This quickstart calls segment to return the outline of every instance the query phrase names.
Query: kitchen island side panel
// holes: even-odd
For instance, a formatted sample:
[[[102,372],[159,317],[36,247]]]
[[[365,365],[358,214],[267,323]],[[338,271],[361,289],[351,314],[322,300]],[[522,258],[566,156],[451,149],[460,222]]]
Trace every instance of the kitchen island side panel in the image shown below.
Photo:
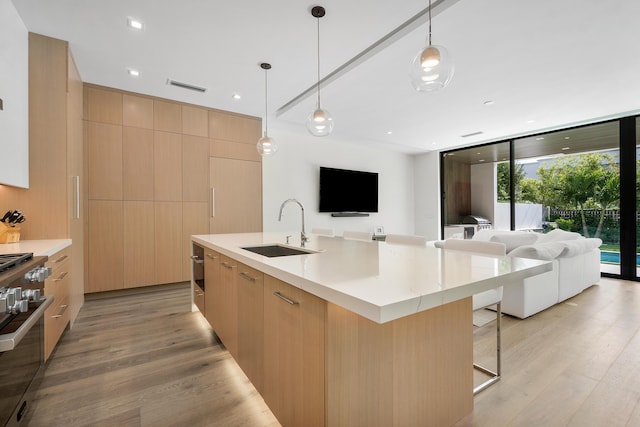
[[[471,298],[461,300],[382,324],[376,323],[334,304],[328,304],[327,325],[327,426],[366,425],[372,427],[402,426],[451,425],[473,411],[473,340]]]

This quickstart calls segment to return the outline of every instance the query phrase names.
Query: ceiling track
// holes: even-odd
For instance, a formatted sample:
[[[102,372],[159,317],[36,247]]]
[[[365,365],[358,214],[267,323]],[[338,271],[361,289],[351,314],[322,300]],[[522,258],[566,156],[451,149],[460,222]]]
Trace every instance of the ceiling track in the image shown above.
[[[359,53],[327,75],[317,83],[314,84],[282,106],[276,112],[276,117],[280,116],[296,106],[301,102],[310,96],[314,95],[318,88],[322,88],[339,78],[367,60],[427,22],[429,18],[429,7],[427,7],[415,15]],[[432,18],[458,2],[460,0],[434,0],[431,5],[432,13],[431,11]],[[416,50],[421,47],[423,46],[417,46]]]

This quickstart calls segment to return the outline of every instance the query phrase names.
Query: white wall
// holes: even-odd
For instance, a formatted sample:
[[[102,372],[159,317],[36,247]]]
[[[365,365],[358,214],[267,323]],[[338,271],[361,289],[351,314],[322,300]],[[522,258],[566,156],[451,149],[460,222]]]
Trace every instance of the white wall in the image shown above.
[[[263,158],[263,231],[286,231],[299,232],[301,226],[300,209],[294,204],[288,204],[284,211],[282,222],[278,222],[278,214],[281,203],[286,199],[295,198],[304,205],[307,232],[314,227],[334,229],[336,235],[341,235],[344,230],[352,230],[373,232],[375,226],[382,225],[387,233],[414,234],[414,179],[413,158],[409,155],[371,148],[358,144],[353,144],[346,140],[340,140],[333,136],[319,138],[309,135],[304,128],[296,129],[278,128],[273,130],[270,125],[269,136],[276,139],[279,149],[275,156]],[[369,217],[335,218],[328,213],[318,213],[318,182],[320,166],[376,172],[379,174],[379,213],[371,213]]]
[[[440,240],[440,232],[441,199],[440,184],[440,156],[438,152],[434,151],[427,153],[414,156],[414,161],[415,209],[415,234],[424,236],[429,240]]]
[[[29,184],[28,117],[28,32],[11,1],[7,0],[0,0],[0,97],[3,101],[4,108],[0,113],[0,150],[2,161],[0,168],[0,184],[7,184],[26,188]]]

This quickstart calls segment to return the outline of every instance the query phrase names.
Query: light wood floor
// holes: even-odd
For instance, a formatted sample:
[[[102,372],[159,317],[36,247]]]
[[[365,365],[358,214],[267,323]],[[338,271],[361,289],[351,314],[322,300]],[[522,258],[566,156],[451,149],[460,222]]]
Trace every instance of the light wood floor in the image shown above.
[[[191,311],[189,288],[184,286],[174,289],[86,301],[72,330],[67,330],[49,363],[42,383],[32,405],[33,413],[29,426],[89,426],[94,427],[155,426],[280,426],[263,400],[225,349],[213,341],[211,329],[199,313]]]
[[[279,426],[272,414],[225,349],[213,341],[211,331],[199,314],[189,312],[188,288],[179,288],[140,294],[86,301],[73,330],[66,332],[51,360],[35,402],[31,426]],[[476,396],[474,412],[456,426],[581,426],[640,426],[640,283],[603,279],[599,283],[574,298],[527,319],[503,318],[503,380]],[[491,323],[475,332],[476,360],[490,365],[494,359],[495,331]]]

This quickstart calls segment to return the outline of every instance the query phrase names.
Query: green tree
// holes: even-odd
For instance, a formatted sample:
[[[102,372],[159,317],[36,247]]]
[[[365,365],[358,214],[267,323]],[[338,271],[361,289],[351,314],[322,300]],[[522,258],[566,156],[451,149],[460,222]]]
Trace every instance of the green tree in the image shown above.
[[[497,198],[498,202],[510,202],[510,169],[508,161],[502,163],[498,163],[497,168]],[[516,202],[521,200],[521,189],[520,182],[525,178],[524,169],[524,165],[516,163],[514,171],[515,198]]]
[[[589,233],[585,216],[585,209],[592,206],[600,210],[599,222],[595,232],[595,237],[599,237],[602,231],[606,210],[616,206],[619,200],[619,169],[611,155],[599,153],[588,153],[575,156],[569,156],[554,160],[550,164],[541,166],[537,172],[541,182],[539,203],[548,206],[555,206],[561,208],[570,208],[579,210],[584,237],[588,237]]]

